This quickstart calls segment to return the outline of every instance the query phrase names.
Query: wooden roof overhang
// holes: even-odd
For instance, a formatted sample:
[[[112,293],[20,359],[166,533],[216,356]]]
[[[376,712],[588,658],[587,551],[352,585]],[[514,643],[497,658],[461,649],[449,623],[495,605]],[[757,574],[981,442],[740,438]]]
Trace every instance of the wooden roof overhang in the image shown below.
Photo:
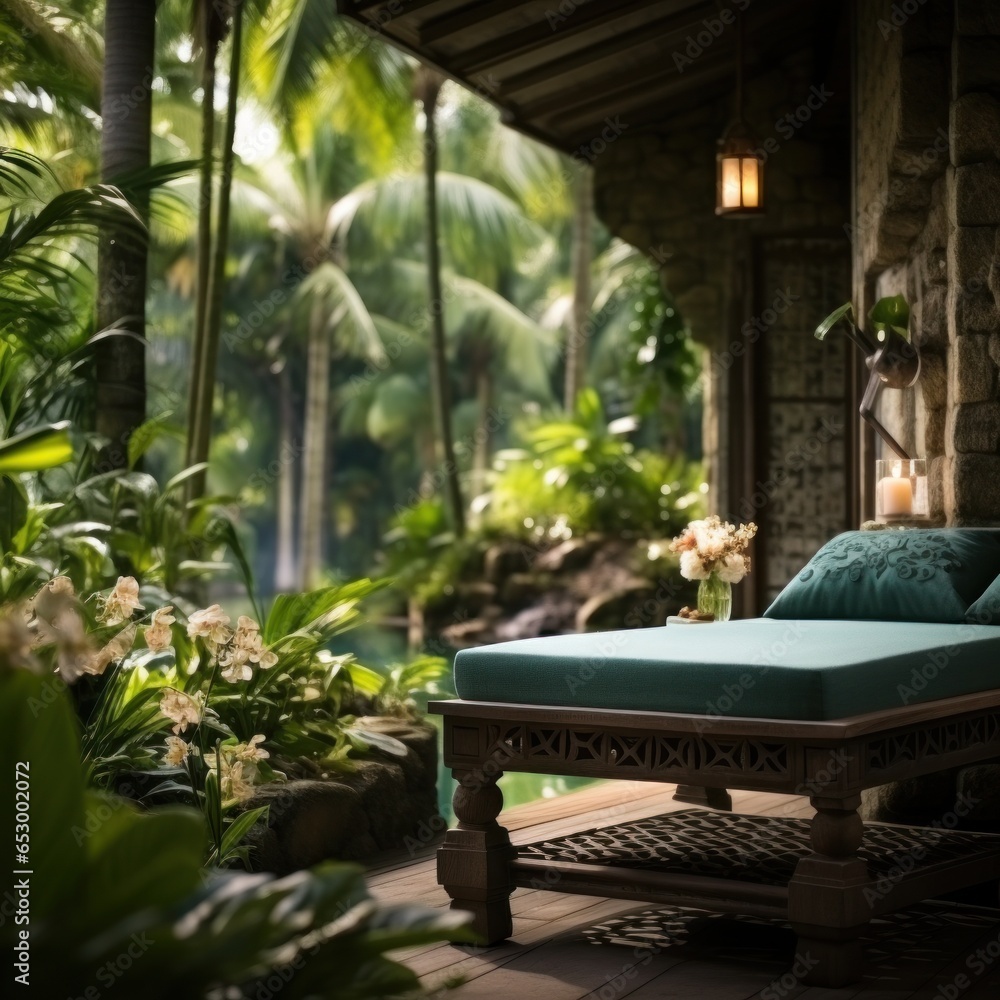
[[[745,19],[747,74],[761,71],[790,50],[815,45],[821,38],[821,3],[812,0],[506,0],[337,0],[338,12],[431,65],[500,107],[504,122],[568,154],[582,152],[611,125],[638,131],[733,92],[735,86],[738,19]]]

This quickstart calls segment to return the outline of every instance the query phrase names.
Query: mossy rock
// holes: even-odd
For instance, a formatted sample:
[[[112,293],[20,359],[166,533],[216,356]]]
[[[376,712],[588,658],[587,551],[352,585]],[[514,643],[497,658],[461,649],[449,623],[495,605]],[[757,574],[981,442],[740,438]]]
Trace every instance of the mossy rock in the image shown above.
[[[393,737],[406,745],[407,755],[398,757],[376,751],[354,762],[354,771],[319,780],[298,780],[262,786],[248,807],[269,805],[268,826],[254,834],[251,860],[254,869],[283,874],[310,867],[326,859],[364,861],[382,853],[410,849],[429,843],[446,826],[438,813],[436,789],[438,755],[436,730],[427,723],[389,717],[359,718],[358,727]]]

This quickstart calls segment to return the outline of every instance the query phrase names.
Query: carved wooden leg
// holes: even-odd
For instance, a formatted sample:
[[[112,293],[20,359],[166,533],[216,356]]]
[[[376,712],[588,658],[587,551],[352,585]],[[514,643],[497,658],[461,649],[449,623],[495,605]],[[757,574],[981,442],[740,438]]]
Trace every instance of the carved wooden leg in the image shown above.
[[[864,888],[868,881],[867,865],[857,855],[863,836],[864,827],[858,812],[860,795],[844,798],[812,797],[810,801],[816,812],[811,825],[811,842],[815,853],[799,861],[789,887],[789,919],[798,936],[796,966],[805,971],[804,982],[810,985],[832,988],[844,986],[861,979],[864,954],[858,937],[871,918],[871,909],[864,895]]]
[[[506,829],[495,821],[503,806],[503,795],[495,783],[501,774],[486,776],[480,771],[468,772],[454,771],[453,775],[459,783],[454,795],[453,804],[458,823],[457,828],[449,830],[437,855],[438,880],[452,899],[452,908],[473,912],[473,930],[489,945],[502,941],[513,933],[509,897],[513,889],[509,866],[516,856]]]
[[[678,784],[673,796],[674,800],[712,808],[723,811],[732,811],[732,799],[727,789],[687,784]]]

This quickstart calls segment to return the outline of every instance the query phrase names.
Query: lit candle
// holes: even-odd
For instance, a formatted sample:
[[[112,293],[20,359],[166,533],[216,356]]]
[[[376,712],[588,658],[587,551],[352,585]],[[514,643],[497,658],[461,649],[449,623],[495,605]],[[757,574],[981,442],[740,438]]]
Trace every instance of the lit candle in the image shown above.
[[[722,160],[722,203],[725,208],[740,208],[741,185],[740,168],[740,160],[736,157],[727,157]]]
[[[881,499],[881,513],[888,516],[911,515],[913,508],[913,492],[910,478],[900,476],[897,472],[894,476],[882,478],[879,483],[879,488]]]
[[[759,186],[758,163],[755,158],[749,157],[742,160],[742,189],[744,206],[756,208],[759,204]]]

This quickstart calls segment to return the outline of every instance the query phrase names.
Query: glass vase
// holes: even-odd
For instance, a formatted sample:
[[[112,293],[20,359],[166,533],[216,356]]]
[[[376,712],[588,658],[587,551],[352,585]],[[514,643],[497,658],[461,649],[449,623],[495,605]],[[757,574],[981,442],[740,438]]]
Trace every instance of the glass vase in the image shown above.
[[[732,609],[732,588],[731,584],[722,580],[714,571],[709,577],[700,581],[697,596],[697,607],[700,612],[712,614],[716,622],[724,622],[730,620]]]

